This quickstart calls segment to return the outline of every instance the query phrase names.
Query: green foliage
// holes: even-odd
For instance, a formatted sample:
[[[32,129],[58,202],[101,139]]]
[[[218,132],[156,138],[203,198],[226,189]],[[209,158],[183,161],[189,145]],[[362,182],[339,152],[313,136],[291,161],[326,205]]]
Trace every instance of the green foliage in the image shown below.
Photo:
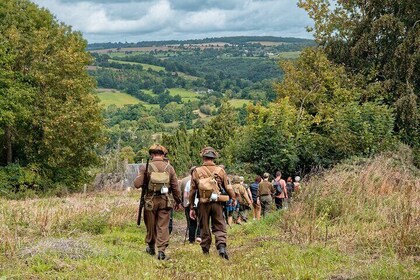
[[[162,144],[169,150],[169,156],[171,163],[174,167],[178,175],[182,175],[187,174],[191,167],[199,165],[202,159],[199,157],[199,153],[204,146],[205,140],[202,130],[195,130],[194,129],[192,133],[188,133],[185,128],[181,128],[173,134],[163,134],[162,140]]]
[[[231,137],[235,134],[235,132],[238,127],[238,118],[237,114],[230,103],[224,100],[219,110],[219,114],[208,123],[204,130],[206,137],[207,145],[211,146],[221,153],[222,157],[225,151],[223,150]]]
[[[2,117],[0,123],[2,129],[0,136],[5,144],[7,157],[0,160],[3,165],[18,161],[23,166],[34,164],[39,168],[41,175],[54,182],[71,182],[74,188],[87,179],[86,168],[95,163],[97,158],[95,152],[101,138],[101,118],[96,96],[92,92],[94,83],[85,70],[91,59],[89,54],[85,51],[86,44],[80,33],[72,31],[70,27],[56,21],[49,12],[28,1],[5,0],[0,5],[0,36],[1,40],[0,57],[1,69],[0,73],[1,93],[0,108]]]
[[[273,175],[278,169],[287,172],[292,172],[296,167],[298,159],[298,144],[300,135],[305,128],[305,122],[296,123],[297,114],[295,109],[287,98],[278,103],[272,104],[267,108],[260,106],[253,106],[249,107],[248,125],[239,133],[235,136],[230,145],[229,149],[232,163],[237,162],[243,162],[252,164],[252,172],[258,174],[269,172]]]
[[[26,167],[22,167],[17,164],[11,164],[4,167],[0,167],[0,195],[9,198],[13,198],[30,197],[34,195],[36,191],[41,191],[45,186],[39,173],[35,166]]]
[[[329,59],[335,63],[344,65],[347,71],[353,74],[358,74],[362,84],[373,85],[381,89],[379,93],[387,105],[394,106],[396,114],[395,130],[399,133],[402,140],[412,146],[419,142],[420,126],[420,108],[419,104],[420,90],[420,58],[419,54],[420,44],[420,25],[418,19],[418,12],[420,8],[420,2],[415,0],[367,1],[357,1],[337,0],[333,8],[327,0],[301,0],[299,4],[304,8],[315,22],[315,28],[314,33],[316,40],[322,47]]]

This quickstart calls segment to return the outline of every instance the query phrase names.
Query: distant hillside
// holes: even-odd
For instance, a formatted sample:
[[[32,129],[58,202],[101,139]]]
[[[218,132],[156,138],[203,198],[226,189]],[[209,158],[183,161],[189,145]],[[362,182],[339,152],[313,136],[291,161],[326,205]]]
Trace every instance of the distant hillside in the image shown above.
[[[144,47],[163,46],[167,45],[196,44],[223,43],[232,44],[243,45],[251,43],[266,42],[275,42],[287,44],[311,45],[315,45],[315,42],[313,40],[307,39],[288,37],[262,36],[235,36],[233,37],[220,37],[199,39],[181,40],[152,41],[143,41],[135,43],[110,42],[104,43],[98,43],[88,44],[88,50],[95,50],[115,48],[123,48]]]

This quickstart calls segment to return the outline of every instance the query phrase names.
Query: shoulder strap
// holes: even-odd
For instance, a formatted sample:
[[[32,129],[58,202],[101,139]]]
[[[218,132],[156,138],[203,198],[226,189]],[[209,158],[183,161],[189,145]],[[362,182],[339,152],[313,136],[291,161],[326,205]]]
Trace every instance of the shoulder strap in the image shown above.
[[[202,166],[203,170],[207,173],[208,176],[209,174],[209,177],[213,176],[213,172],[212,174],[209,169],[205,166]]]
[[[165,167],[164,172],[166,172],[167,168],[171,165],[168,163],[167,164]]]
[[[149,163],[149,165],[152,169],[153,172],[158,172],[157,168],[153,163]]]

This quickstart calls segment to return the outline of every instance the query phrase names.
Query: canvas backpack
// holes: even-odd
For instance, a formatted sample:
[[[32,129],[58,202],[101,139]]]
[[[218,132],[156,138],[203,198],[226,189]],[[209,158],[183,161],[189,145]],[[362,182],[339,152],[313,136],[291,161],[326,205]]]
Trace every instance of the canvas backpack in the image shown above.
[[[167,164],[163,172],[158,171],[157,167],[152,163],[151,162],[149,166],[150,166],[152,170],[150,174],[149,184],[148,187],[149,191],[158,192],[160,192],[163,186],[165,186],[169,188],[170,180],[170,174],[166,171],[169,166],[169,164]]]
[[[220,193],[218,185],[216,178],[218,173],[223,169],[220,167],[216,167],[215,171],[213,173],[205,166],[200,166],[202,167],[197,167],[196,170],[198,173],[199,178],[199,182],[198,187],[200,195],[200,198],[210,198],[211,194],[214,193],[220,194]]]
[[[232,187],[235,193],[237,201],[240,203],[244,202],[243,201],[243,198],[240,192],[240,189],[241,185],[239,184],[234,184]]]

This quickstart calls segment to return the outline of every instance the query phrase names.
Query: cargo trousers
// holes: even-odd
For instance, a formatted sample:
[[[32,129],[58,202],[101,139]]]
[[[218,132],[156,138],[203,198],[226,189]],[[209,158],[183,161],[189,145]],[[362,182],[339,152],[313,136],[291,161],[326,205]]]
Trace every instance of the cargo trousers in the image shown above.
[[[223,214],[223,205],[218,202],[209,202],[207,203],[199,203],[198,208],[198,215],[199,223],[201,238],[202,240],[200,244],[202,248],[203,252],[208,252],[212,242],[211,231],[215,236],[217,250],[222,246],[226,247],[227,236],[226,223]],[[211,229],[210,226],[210,219],[211,221]]]
[[[154,248],[156,244],[158,251],[164,252],[167,247],[169,243],[169,232],[170,208],[167,208],[167,201],[166,197],[162,196],[156,196],[152,198],[153,204],[153,208],[150,210],[144,209],[144,222],[146,226],[147,232],[145,241],[149,246]]]

